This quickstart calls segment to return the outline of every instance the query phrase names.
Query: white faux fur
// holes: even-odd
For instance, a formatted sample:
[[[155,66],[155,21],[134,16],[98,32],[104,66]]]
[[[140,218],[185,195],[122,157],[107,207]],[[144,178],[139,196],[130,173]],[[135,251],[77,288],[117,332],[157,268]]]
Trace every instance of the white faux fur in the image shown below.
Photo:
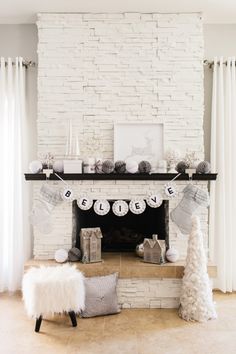
[[[84,309],[85,305],[85,293],[84,278],[83,274],[74,267],[67,264],[54,267],[48,267],[32,268],[24,275],[22,285],[23,297],[27,314],[31,317],[37,317],[55,313],[59,313],[73,311],[77,313]]]

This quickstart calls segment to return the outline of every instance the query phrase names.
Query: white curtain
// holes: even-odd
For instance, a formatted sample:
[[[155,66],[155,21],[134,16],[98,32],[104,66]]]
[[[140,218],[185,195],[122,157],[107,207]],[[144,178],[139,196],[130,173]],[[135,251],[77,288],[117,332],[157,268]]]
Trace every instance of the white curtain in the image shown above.
[[[218,276],[214,284],[215,287],[225,292],[227,291],[231,292],[236,290],[236,205],[235,189],[236,169],[236,87],[235,64],[235,58],[231,57],[226,60],[226,66],[222,58],[214,58],[212,101],[211,134],[211,160],[212,170],[218,172],[218,178],[216,183],[212,182],[211,187],[210,229],[210,254],[217,265]]]
[[[25,97],[25,69],[22,58],[14,58],[14,64],[11,58],[5,59],[1,57],[0,66],[0,153],[1,151],[0,162],[1,169],[0,176],[0,291],[14,291],[20,288],[24,262],[26,255],[26,245],[29,241],[29,232],[26,221],[27,205],[27,189],[23,174],[25,169],[25,164],[27,160],[27,149],[26,145],[27,139],[26,120]]]

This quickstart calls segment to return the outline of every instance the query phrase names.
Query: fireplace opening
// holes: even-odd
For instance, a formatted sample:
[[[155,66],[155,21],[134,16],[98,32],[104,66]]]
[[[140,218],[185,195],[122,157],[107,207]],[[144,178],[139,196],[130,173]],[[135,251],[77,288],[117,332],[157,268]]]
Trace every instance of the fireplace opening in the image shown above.
[[[112,211],[112,207],[114,200],[109,201],[111,208],[110,212],[104,216],[97,215],[93,209],[86,211],[81,210],[78,206],[76,200],[74,200],[72,205],[73,209],[74,227],[74,235],[76,238],[76,247],[80,248],[80,232],[81,228],[100,227],[103,235],[102,244],[102,252],[127,252],[134,251],[137,245],[143,242],[144,238],[151,238],[153,234],[158,234],[158,238],[166,241],[167,247],[169,246],[169,201],[165,200],[159,208],[152,208],[147,205],[145,211],[141,214],[138,215],[134,214],[130,211],[124,216],[120,217],[116,216]]]

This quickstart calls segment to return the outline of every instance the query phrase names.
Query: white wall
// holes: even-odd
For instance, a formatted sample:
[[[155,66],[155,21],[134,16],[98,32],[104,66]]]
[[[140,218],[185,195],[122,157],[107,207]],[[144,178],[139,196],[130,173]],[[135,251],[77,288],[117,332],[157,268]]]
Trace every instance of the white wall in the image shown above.
[[[23,58],[37,62],[37,30],[36,25],[30,25],[0,25],[0,56],[7,58],[7,57],[11,57],[22,56]],[[34,159],[36,157],[37,141],[36,127],[37,107],[37,67],[33,68],[27,68],[28,71],[26,84],[27,88],[28,117],[30,126],[30,159]]]
[[[37,29],[36,25],[0,25],[0,56],[8,57],[9,56],[22,56],[27,59],[31,59],[37,62]],[[236,55],[236,24],[223,25],[219,24],[209,25],[205,24],[203,27],[204,34],[205,50],[204,57],[211,60],[215,55],[219,56],[223,55],[224,57],[229,56]],[[29,70],[27,86],[29,106],[29,113],[31,125],[31,140],[30,144],[31,148],[31,155],[33,159],[36,155],[37,140],[36,129],[37,101],[37,68],[31,68]],[[212,70],[206,67],[205,68],[204,72],[205,76],[204,84],[205,92],[204,138],[206,159],[210,160],[210,125],[211,103]]]
[[[203,71],[202,67],[203,55],[203,39],[201,14],[151,14],[126,13],[122,14],[40,14],[37,22],[39,31],[38,100],[38,151],[40,155],[50,151],[60,158],[65,154],[66,130],[69,118],[73,118],[80,132],[81,153],[84,157],[98,150],[101,158],[113,158],[113,124],[126,121],[161,123],[165,124],[164,134],[165,148],[176,148],[185,155],[187,150],[195,150],[203,159]],[[95,147],[96,140],[100,142],[99,148]],[[88,138],[93,139],[88,147]]]
[[[27,59],[31,59],[37,62],[37,29],[36,25],[0,25],[0,56],[8,57],[9,56],[22,56]],[[236,24],[224,25],[219,24],[209,25],[205,24],[203,27],[204,32],[205,52],[204,57],[211,60],[216,55],[218,56],[223,55],[224,57],[229,56],[236,55]],[[27,87],[29,107],[29,114],[31,126],[31,140],[30,144],[31,148],[31,156],[33,159],[36,155],[37,139],[36,131],[37,99],[37,68],[29,68]],[[204,83],[205,93],[205,104],[204,127],[204,133],[205,153],[206,159],[210,160],[210,125],[211,103],[212,70],[208,69],[206,66],[204,71],[205,77]]]
[[[212,25],[204,25],[204,34],[205,50],[204,57],[211,60],[216,56],[221,56],[225,57],[230,56],[236,56],[236,24],[228,25],[223,25],[216,24]],[[205,67],[204,71],[205,79],[204,77],[205,99],[204,129],[205,156],[208,161],[210,158],[210,133],[211,111],[211,105],[212,83],[212,69]]]

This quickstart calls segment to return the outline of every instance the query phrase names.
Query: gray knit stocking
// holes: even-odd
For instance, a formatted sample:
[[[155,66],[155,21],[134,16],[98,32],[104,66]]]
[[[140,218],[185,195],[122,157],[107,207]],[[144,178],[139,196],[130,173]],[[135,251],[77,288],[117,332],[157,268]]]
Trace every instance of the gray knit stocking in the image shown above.
[[[199,206],[206,207],[209,205],[209,196],[208,192],[201,189],[196,186],[189,184],[184,188],[183,193],[183,198],[174,210],[170,214],[171,220],[177,225],[180,230],[182,234],[189,234],[191,230],[191,218],[194,213]]]

